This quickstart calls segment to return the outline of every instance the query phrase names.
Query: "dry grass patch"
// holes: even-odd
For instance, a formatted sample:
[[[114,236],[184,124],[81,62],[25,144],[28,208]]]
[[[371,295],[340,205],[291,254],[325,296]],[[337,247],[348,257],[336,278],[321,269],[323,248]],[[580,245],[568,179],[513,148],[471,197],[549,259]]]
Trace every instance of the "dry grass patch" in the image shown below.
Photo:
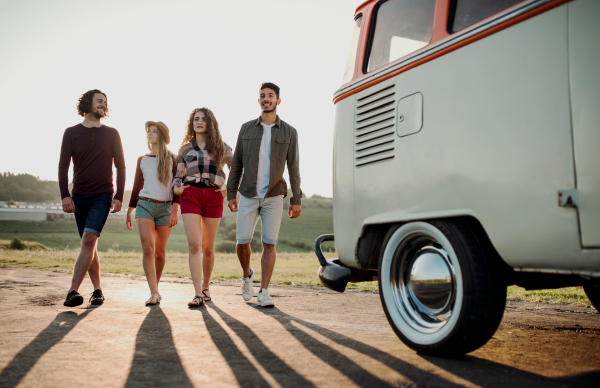
[[[272,278],[272,283],[282,285],[297,285],[320,286],[317,274],[319,263],[314,253],[277,253],[277,260]],[[71,271],[80,249],[51,250],[20,250],[0,249],[0,263],[25,267],[44,268],[57,268]],[[518,301],[567,304],[567,303],[590,304],[581,286],[560,289],[527,291],[521,287],[512,286],[508,288],[508,300]],[[141,252],[125,252],[109,250],[108,252],[99,252],[101,260],[101,271],[109,273],[144,276],[141,259]],[[215,264],[212,277],[212,281],[240,280],[241,272],[238,259],[235,254],[215,253]],[[190,279],[189,267],[187,254],[175,252],[168,252],[164,274],[168,276]],[[378,282],[363,282],[361,283],[349,283],[347,289],[378,292]],[[260,253],[253,253],[251,260],[251,266],[256,271],[255,284],[261,281]],[[327,258],[334,258],[336,253],[325,253]]]

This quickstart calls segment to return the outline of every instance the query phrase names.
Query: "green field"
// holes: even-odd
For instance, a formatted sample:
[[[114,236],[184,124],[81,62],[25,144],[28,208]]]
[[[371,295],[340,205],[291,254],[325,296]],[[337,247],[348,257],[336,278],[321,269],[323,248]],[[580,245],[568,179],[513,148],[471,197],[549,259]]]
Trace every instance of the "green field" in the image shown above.
[[[328,198],[310,198],[303,200],[301,217],[294,219],[287,219],[287,201],[285,206],[277,248],[277,252],[312,252],[315,240],[320,234],[333,233],[333,219],[332,200]],[[0,240],[11,240],[15,236],[24,241],[37,242],[50,248],[62,250],[66,248],[70,249],[78,247],[80,243],[76,225],[73,220],[63,221],[29,222],[11,221],[0,221]],[[99,251],[107,252],[110,250],[126,252],[133,251],[142,251],[136,227],[132,233],[126,228],[124,220],[109,219],[98,242]],[[186,253],[188,249],[183,222],[180,215],[178,224],[173,229],[167,247],[167,251]],[[225,207],[224,214],[216,239],[217,243],[223,240],[235,241],[235,232],[231,233],[235,224],[236,214],[231,212]],[[332,243],[322,244],[325,250],[334,250]],[[256,229],[255,236],[260,236],[260,220]]]

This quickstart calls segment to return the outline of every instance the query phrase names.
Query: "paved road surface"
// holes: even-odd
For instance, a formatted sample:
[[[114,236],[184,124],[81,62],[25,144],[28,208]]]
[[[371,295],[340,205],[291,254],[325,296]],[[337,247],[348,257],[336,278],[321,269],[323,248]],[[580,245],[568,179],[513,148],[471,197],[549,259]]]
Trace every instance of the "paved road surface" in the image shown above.
[[[271,287],[276,307],[271,309],[257,308],[255,298],[248,303],[243,302],[238,284],[216,284],[211,286],[214,301],[203,308],[189,310],[185,304],[194,295],[191,283],[174,281],[161,284],[162,304],[151,308],[142,305],[149,293],[144,279],[119,276],[103,276],[103,285],[108,300],[99,308],[66,308],[61,305],[71,277],[61,272],[3,267],[0,271],[0,387],[161,387],[165,386],[258,387],[391,387],[600,387],[600,315],[590,308],[553,305],[508,304],[503,322],[493,339],[481,349],[459,359],[442,359],[419,355],[402,344],[388,325],[376,294],[357,292],[339,294],[318,288],[300,287]],[[90,281],[86,279],[81,292],[92,292]]]

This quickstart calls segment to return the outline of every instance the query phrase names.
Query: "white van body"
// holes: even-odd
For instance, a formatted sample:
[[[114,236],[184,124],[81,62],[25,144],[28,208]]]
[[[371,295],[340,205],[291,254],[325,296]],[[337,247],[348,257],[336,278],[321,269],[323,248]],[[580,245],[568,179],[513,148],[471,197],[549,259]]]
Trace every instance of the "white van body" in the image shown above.
[[[584,281],[600,277],[600,21],[600,0],[560,2],[528,0],[367,74],[361,74],[335,92],[334,173],[334,236],[340,265],[354,269],[377,270],[385,247],[370,250],[371,258],[360,253],[361,243],[370,227],[381,225],[388,227],[432,220],[465,219],[476,220],[501,260],[516,272],[580,275]],[[553,7],[506,28],[496,28],[510,20],[515,20],[543,6]],[[484,38],[470,39],[495,29]],[[458,42],[464,42],[460,48],[448,50]],[[358,47],[358,61],[365,49]]]

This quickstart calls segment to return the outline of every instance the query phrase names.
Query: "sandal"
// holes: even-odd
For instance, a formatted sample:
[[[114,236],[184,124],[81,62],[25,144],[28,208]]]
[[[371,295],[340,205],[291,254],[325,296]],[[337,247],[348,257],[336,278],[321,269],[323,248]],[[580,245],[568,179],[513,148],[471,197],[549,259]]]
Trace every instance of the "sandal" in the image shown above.
[[[203,290],[202,291],[204,301],[211,301],[212,299],[210,295],[210,291],[208,288]]]
[[[189,307],[199,307],[204,305],[204,300],[202,296],[195,296],[193,300],[190,302],[188,304]]]
[[[151,293],[150,297],[145,303],[146,307],[148,305],[154,305],[159,303],[161,299],[160,295],[157,293]]]

